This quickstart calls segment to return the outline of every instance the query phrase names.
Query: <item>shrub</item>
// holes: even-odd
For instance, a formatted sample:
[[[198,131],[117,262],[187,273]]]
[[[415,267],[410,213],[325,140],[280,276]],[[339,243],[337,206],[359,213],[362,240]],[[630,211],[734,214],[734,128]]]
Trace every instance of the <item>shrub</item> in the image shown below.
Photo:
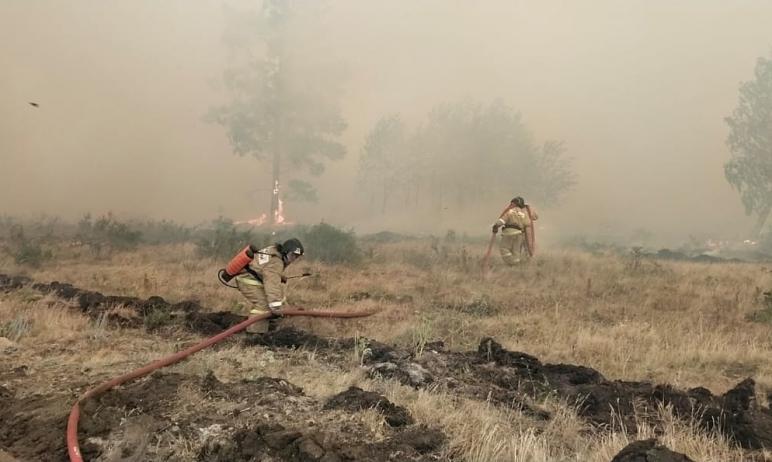
[[[298,235],[303,243],[307,257],[311,260],[316,260],[328,263],[345,263],[354,264],[361,261],[362,254],[353,231],[345,231],[323,222],[308,228],[298,228]]]
[[[772,324],[772,291],[768,291],[763,293],[763,301],[762,308],[754,312],[747,315],[746,319],[753,322],[763,323],[768,324]]]
[[[24,243],[13,255],[14,259],[17,264],[24,265],[28,265],[34,267],[39,267],[46,261],[52,259],[52,254],[50,250],[44,250],[39,244],[33,243]]]
[[[144,326],[147,331],[153,331],[158,329],[170,323],[172,319],[171,314],[168,309],[154,309],[148,313],[144,316],[143,321]]]
[[[232,220],[221,217],[213,221],[210,229],[203,230],[198,233],[198,238],[196,242],[198,254],[201,256],[216,259],[229,259],[248,244],[252,244],[256,246],[261,247],[269,244],[271,236],[266,233],[257,233],[250,229],[244,230],[239,230]]]
[[[457,234],[455,230],[449,229],[446,233],[445,237],[444,239],[446,243],[454,243],[456,242],[458,238]]]
[[[141,241],[141,232],[133,229],[127,224],[119,221],[110,213],[108,213],[94,221],[89,213],[85,215],[78,224],[78,236],[79,240],[93,249],[98,254],[105,250],[130,250],[136,248]]]
[[[43,263],[52,258],[52,254],[50,250],[44,250],[38,240],[29,239],[25,234],[23,225],[15,224],[10,227],[9,236],[9,241],[10,245],[6,250],[14,259],[17,264],[38,267]]]
[[[461,297],[439,304],[439,308],[456,312],[476,317],[486,317],[496,315],[500,310],[499,306],[488,296],[484,294],[476,294],[469,297]]]
[[[415,239],[414,237],[389,231],[382,231],[377,233],[365,235],[360,238],[360,241],[364,243],[380,244],[395,243]]]
[[[143,241],[149,244],[157,245],[160,244],[171,244],[188,242],[193,239],[194,228],[190,227],[167,220],[155,221],[148,221],[136,223],[135,227],[141,231]]]
[[[6,237],[8,233],[11,228],[17,221],[12,217],[4,214],[0,216],[0,237]]]
[[[431,253],[418,250],[411,249],[402,251],[402,260],[404,263],[422,271],[428,271],[432,269],[434,264],[434,257]]]

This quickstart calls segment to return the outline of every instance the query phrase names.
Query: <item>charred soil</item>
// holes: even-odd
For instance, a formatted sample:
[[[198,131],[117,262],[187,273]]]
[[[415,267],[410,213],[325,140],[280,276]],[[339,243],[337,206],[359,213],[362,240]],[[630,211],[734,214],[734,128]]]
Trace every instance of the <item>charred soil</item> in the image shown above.
[[[279,377],[264,377],[225,383],[211,373],[203,376],[158,372],[83,403],[80,430],[81,448],[87,460],[167,460],[180,445],[190,451],[186,460],[208,461],[310,460],[336,461],[453,460],[442,431],[416,422],[407,409],[376,393],[349,386],[323,401],[306,395],[301,388]],[[508,350],[491,338],[482,338],[476,351],[446,351],[441,342],[427,343],[420,354],[367,339],[327,338],[293,328],[284,328],[264,334],[242,335],[242,346],[282,350],[308,349],[342,368],[349,367],[351,350],[364,345],[361,366],[375,379],[393,379],[409,387],[443,390],[463,398],[484,401],[508,409],[513,408],[538,419],[549,420],[553,416],[538,404],[547,396],[576,404],[578,414],[602,432],[620,425],[633,430],[643,417],[656,425],[657,409],[666,406],[678,417],[695,419],[704,430],[719,432],[749,451],[772,447],[772,410],[756,401],[755,382],[749,377],[721,396],[701,387],[682,390],[669,385],[607,379],[591,367],[566,364],[548,364],[527,353]],[[0,290],[6,291],[27,287],[73,300],[79,310],[91,317],[105,316],[117,325],[128,328],[147,327],[145,319],[155,313],[165,313],[173,325],[204,335],[216,333],[245,319],[227,312],[211,313],[194,301],[170,303],[162,299],[107,296],[60,283],[40,284],[25,278],[0,275]],[[65,390],[58,394],[32,395],[7,387],[0,387],[0,403],[6,411],[0,415],[0,448],[24,460],[66,460],[64,433],[67,412],[77,396]],[[386,423],[378,435],[364,422],[363,411],[379,411]],[[25,371],[18,368],[0,373],[0,380]],[[131,308],[130,315],[110,311],[118,305]],[[653,444],[642,449],[652,454],[662,451]],[[650,460],[633,455],[617,460]]]

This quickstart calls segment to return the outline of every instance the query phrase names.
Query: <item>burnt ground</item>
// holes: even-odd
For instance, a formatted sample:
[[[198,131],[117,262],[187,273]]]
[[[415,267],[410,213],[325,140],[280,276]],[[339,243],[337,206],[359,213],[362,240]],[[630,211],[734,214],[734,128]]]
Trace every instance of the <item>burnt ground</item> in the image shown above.
[[[66,449],[64,437],[65,431],[68,396],[42,396],[36,395],[17,398],[13,390],[0,386],[0,407],[2,411],[0,415],[0,450],[4,450],[23,460],[66,460]]]
[[[620,451],[610,462],[695,462],[691,459],[683,454],[672,451],[661,445],[654,439],[648,439],[631,443]]]
[[[143,327],[152,330],[169,325],[179,325],[189,330],[206,335],[213,335],[246,319],[246,317],[227,311],[211,312],[192,299],[171,304],[158,295],[145,299],[127,296],[104,295],[99,292],[80,289],[69,284],[55,281],[50,283],[39,283],[23,276],[11,276],[0,274],[0,291],[6,291],[28,287],[47,294],[53,294],[64,299],[70,299],[85,314],[94,319],[104,317],[109,322],[120,327],[129,328]],[[131,311],[115,310],[116,306],[130,309]]]
[[[578,414],[600,429],[610,429],[621,424],[629,430],[635,429],[639,419],[648,417],[653,423],[661,406],[668,406],[677,417],[695,418],[704,429],[721,432],[742,447],[753,450],[772,447],[772,410],[757,403],[754,379],[747,378],[723,395],[715,395],[705,388],[700,387],[684,390],[676,389],[670,385],[606,379],[601,373],[589,367],[566,364],[544,364],[537,358],[526,353],[508,351],[491,338],[482,339],[477,350],[468,352],[447,352],[439,341],[428,345],[417,359],[412,353],[375,342],[370,342],[371,353],[363,359],[371,376],[395,379],[406,385],[419,388],[431,385],[468,398],[488,401],[501,406],[511,406],[537,418],[550,419],[550,414],[533,403],[545,397],[554,397],[577,405]],[[278,348],[309,348],[328,353],[333,356],[351,351],[354,339],[324,339],[296,329],[282,329],[275,332],[249,337],[245,343]]]
[[[147,378],[138,380],[83,404],[79,435],[86,460],[166,460],[178,453],[181,445],[190,451],[186,460],[217,461],[277,460],[282,461],[322,460],[327,461],[450,460],[442,432],[415,423],[407,410],[381,396],[356,388],[345,390],[323,403],[305,395],[300,388],[279,378],[266,377],[237,383],[222,383],[215,376],[198,377],[158,372]],[[433,387],[458,396],[519,410],[538,419],[551,419],[549,412],[535,405],[547,396],[576,404],[580,415],[602,432],[621,424],[631,431],[642,418],[655,424],[660,406],[668,406],[676,416],[696,419],[705,430],[720,432],[748,451],[772,447],[772,410],[756,402],[755,384],[750,377],[722,395],[715,395],[705,388],[678,389],[666,384],[611,380],[589,367],[565,364],[545,364],[532,355],[507,350],[491,338],[485,338],[474,352],[446,352],[441,342],[426,344],[421,355],[367,339],[363,365],[372,377],[392,379],[414,388]],[[170,324],[204,334],[216,333],[244,319],[228,312],[210,313],[194,301],[171,304],[157,296],[148,299],[108,296],[59,283],[39,284],[23,278],[0,276],[0,291],[26,287],[72,299],[79,310],[94,318],[102,316],[123,327],[152,327],[146,320],[159,318]],[[7,411],[0,415],[0,448],[24,460],[67,460],[63,437],[66,417],[75,396],[25,396],[23,391],[0,387],[0,405]],[[313,350],[331,364],[347,365],[352,351],[363,339],[330,339],[289,327],[272,332],[241,337],[244,347],[259,346],[276,350],[304,348]],[[384,432],[377,436],[361,417],[364,409],[374,409],[384,415]],[[664,450],[642,445],[643,453],[618,460],[649,460]],[[24,374],[24,370],[0,371],[0,382],[10,374]],[[133,309],[127,317],[126,310],[111,311],[118,305]]]
[[[305,395],[302,389],[280,378],[265,377],[234,383],[222,383],[213,375],[197,377],[173,373],[157,372],[145,378],[87,401],[82,405],[79,438],[84,460],[176,460],[193,460],[218,462],[263,461],[424,461],[447,460],[442,451],[446,439],[441,431],[403,422],[398,429],[389,429],[386,438],[378,438],[357,414],[372,402],[345,391],[326,402],[320,402]],[[16,399],[12,391],[0,388],[0,405],[6,410],[0,417],[0,446],[22,460],[67,461],[64,439],[66,417],[72,400],[64,397],[36,397]],[[383,396],[374,396],[377,403],[385,408],[397,408]],[[189,451],[180,455],[180,443]]]

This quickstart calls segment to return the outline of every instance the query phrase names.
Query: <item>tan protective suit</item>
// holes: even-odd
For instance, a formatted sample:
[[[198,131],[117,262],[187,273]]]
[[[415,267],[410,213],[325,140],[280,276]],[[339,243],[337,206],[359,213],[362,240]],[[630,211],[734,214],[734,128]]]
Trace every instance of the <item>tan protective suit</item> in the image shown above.
[[[271,310],[279,310],[284,303],[285,299],[283,279],[285,266],[282,256],[275,246],[270,246],[258,251],[248,266],[251,271],[257,275],[259,279],[245,269],[235,277],[237,288],[241,293],[251,304],[247,314],[255,315],[269,312]],[[267,332],[270,321],[264,320],[256,323],[248,328],[248,332]]]
[[[499,246],[501,257],[506,265],[513,266],[522,261],[522,259],[528,257],[528,251],[526,247],[524,230],[532,224],[526,208],[513,207],[509,210],[496,222],[502,226],[501,231],[501,238]],[[536,220],[535,212],[532,211]]]

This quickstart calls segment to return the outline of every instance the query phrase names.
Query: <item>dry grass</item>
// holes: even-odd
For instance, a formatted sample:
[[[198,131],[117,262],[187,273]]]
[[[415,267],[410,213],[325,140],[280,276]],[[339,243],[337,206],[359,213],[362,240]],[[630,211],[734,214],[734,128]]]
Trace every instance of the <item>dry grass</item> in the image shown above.
[[[733,263],[715,264],[639,261],[619,256],[595,256],[573,251],[546,252],[526,266],[510,269],[496,263],[489,277],[481,277],[476,256],[483,253],[482,246],[449,246],[442,252],[433,251],[426,241],[373,246],[370,260],[357,267],[331,266],[302,262],[291,273],[309,268],[318,276],[292,282],[288,301],[308,308],[335,309],[381,308],[382,312],[371,319],[346,321],[296,319],[284,321],[320,334],[342,337],[362,336],[414,348],[417,353],[427,341],[442,340],[453,349],[475,348],[481,337],[492,336],[508,348],[528,352],[547,362],[566,362],[594,367],[609,379],[664,381],[680,387],[704,386],[719,394],[749,375],[757,381],[760,390],[772,389],[772,324],[748,320],[753,313],[763,308],[762,291],[772,289],[772,273],[761,265]],[[211,369],[223,382],[264,375],[280,376],[304,388],[308,395],[322,399],[351,385],[377,390],[410,409],[418,421],[443,427],[451,437],[450,452],[468,461],[607,461],[630,440],[651,436],[654,430],[643,425],[635,435],[621,430],[600,434],[589,432],[568,403],[543,403],[556,417],[548,422],[537,422],[521,414],[431,391],[417,391],[389,382],[375,382],[365,378],[354,355],[345,369],[319,361],[314,351],[279,353],[257,348],[246,349],[233,342],[201,353],[173,370],[202,375]],[[192,340],[182,332],[177,340],[113,328],[84,317],[59,300],[24,290],[0,297],[0,333],[19,343],[19,350],[9,356],[11,363],[33,364],[42,379],[72,375],[73,367],[86,372],[78,388],[143,364]],[[99,260],[86,254],[60,255],[41,269],[27,270],[0,258],[2,273],[26,272],[39,281],[59,280],[108,294],[159,295],[171,301],[193,298],[214,309],[233,309],[243,303],[237,292],[220,286],[214,274],[225,263],[199,259],[191,245],[145,247]],[[670,447],[700,461],[741,461],[743,455],[718,437],[699,432],[688,422],[679,422],[662,409],[662,417],[668,424],[660,438]],[[372,416],[373,429],[379,425],[377,414]]]

